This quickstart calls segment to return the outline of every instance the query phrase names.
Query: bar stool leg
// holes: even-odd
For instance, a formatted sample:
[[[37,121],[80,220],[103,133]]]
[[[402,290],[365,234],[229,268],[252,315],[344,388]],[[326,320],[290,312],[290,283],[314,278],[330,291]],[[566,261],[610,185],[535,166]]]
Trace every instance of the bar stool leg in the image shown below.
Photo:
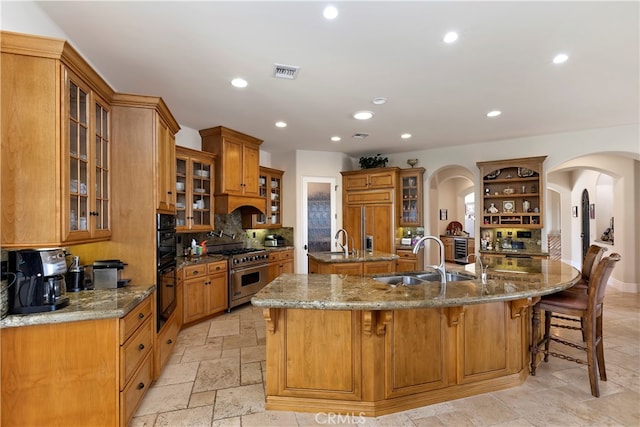
[[[534,304],[532,310],[532,321],[530,343],[530,372],[533,377],[536,373],[538,348],[537,335],[539,329],[540,321],[540,309],[538,304]]]
[[[545,350],[544,361],[548,363],[548,359],[551,339],[550,336],[551,318],[552,312],[548,311],[545,311],[545,326],[544,328],[545,330],[543,339],[545,344]]]
[[[606,381],[607,379],[605,363],[604,356],[604,349],[602,327],[602,314],[596,318],[596,345],[598,368],[599,374],[601,380]]]

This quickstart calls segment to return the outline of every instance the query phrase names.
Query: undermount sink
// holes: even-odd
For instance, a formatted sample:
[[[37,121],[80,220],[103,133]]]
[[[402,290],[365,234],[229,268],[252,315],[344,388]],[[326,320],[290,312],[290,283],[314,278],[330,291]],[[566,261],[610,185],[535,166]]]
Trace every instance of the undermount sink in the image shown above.
[[[394,286],[400,286],[419,285],[434,282],[442,282],[442,277],[440,273],[435,272],[433,273],[425,273],[409,274],[373,277],[373,279],[379,282]],[[445,272],[445,278],[446,282],[464,281],[473,280],[476,278],[470,275],[462,274],[451,272]]]

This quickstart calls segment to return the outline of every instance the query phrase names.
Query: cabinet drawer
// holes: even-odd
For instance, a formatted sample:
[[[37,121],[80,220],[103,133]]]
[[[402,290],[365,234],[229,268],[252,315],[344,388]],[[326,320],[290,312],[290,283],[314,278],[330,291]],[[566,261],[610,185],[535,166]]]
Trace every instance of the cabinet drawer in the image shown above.
[[[268,260],[270,263],[273,262],[278,261],[280,258],[280,252],[278,251],[269,251],[268,256],[269,256]]]
[[[218,261],[220,262],[208,263],[207,268],[208,274],[212,274],[224,272],[227,270],[227,261]]]
[[[406,259],[410,259],[414,260],[418,258],[417,257],[411,250],[396,250],[396,254],[402,258]]]
[[[142,359],[151,351],[153,344],[153,324],[149,318],[143,326],[138,329],[124,345],[120,347],[120,389],[123,389],[139,365]]]
[[[152,297],[148,297],[143,301],[124,317],[120,319],[120,345],[124,344],[125,342],[138,327],[148,319],[152,318]]]
[[[206,276],[207,274],[207,264],[199,264],[197,265],[187,266],[183,268],[183,276],[184,280],[192,278]]]
[[[285,260],[292,259],[293,257],[293,251],[291,250],[287,250],[285,251],[281,251],[280,254],[280,258],[281,260]]]
[[[120,403],[121,425],[125,426],[129,424],[130,419],[135,412],[144,395],[151,385],[153,376],[153,366],[151,354],[147,355],[147,356],[131,381],[127,386],[120,394]]]

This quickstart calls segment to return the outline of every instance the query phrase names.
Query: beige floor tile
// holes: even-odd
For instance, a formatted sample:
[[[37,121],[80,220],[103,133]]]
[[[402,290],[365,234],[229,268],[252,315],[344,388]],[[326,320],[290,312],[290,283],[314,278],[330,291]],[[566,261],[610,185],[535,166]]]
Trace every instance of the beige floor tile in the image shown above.
[[[223,345],[223,349],[229,349],[245,347],[250,347],[258,345],[255,330],[249,334],[243,332],[241,335],[233,335],[224,337]]]
[[[137,411],[136,416],[155,414],[187,408],[189,400],[193,387],[193,383],[178,384],[162,386],[153,386],[147,393],[142,401],[140,406]]]
[[[185,351],[182,357],[182,363],[186,363],[195,361],[199,361],[217,359],[221,358],[222,348],[222,343],[216,343],[214,344],[196,345],[188,347]]]
[[[241,348],[241,363],[247,363],[265,361],[266,359],[266,345],[262,345],[258,346]]]
[[[283,411],[267,411],[241,416],[242,427],[265,427],[269,426],[288,427],[297,427],[298,423],[295,414],[296,413]]]
[[[155,385],[160,386],[188,382],[192,383],[195,380],[199,365],[199,362],[190,362],[192,363],[167,364],[163,370]]]
[[[235,317],[236,318],[222,319],[210,322],[210,326],[208,334],[209,337],[216,337],[232,335],[238,335],[240,331],[239,330],[239,318]]]
[[[519,415],[500,400],[489,394],[484,394],[454,401],[450,403],[456,411],[465,413],[475,425],[488,425],[505,422],[519,418]]]
[[[193,408],[159,414],[154,427],[209,427],[211,424],[213,406],[205,406],[201,407]]]
[[[208,360],[200,362],[200,364],[193,388],[193,393],[198,392],[216,390],[231,387],[236,387],[240,385],[240,364],[236,358],[222,358],[224,359]]]
[[[237,416],[239,417],[233,417],[216,420],[212,420],[212,427],[241,427],[241,417]]]
[[[190,408],[202,406],[215,405],[216,390],[211,390],[213,391],[197,392],[192,394],[188,406]]]
[[[263,380],[263,375],[260,361],[252,363],[241,364],[241,385],[257,384],[261,384]]]
[[[218,390],[214,410],[214,419],[226,418],[236,416],[248,415],[253,413],[264,412],[265,394],[261,384],[243,386]]]
[[[153,427],[157,418],[158,414],[149,414],[151,415],[146,415],[137,417],[133,417],[129,424],[129,427]]]

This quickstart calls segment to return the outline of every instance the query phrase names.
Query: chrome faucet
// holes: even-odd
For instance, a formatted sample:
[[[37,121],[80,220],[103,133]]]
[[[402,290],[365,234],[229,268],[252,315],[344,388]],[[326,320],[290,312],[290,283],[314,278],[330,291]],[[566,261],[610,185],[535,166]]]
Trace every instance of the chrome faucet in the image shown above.
[[[444,278],[445,274],[445,264],[444,245],[442,241],[436,236],[431,236],[427,235],[419,239],[416,243],[413,248],[413,253],[417,254],[420,248],[424,241],[428,240],[432,240],[436,241],[439,246],[440,254],[440,261],[438,265],[427,266],[436,269]]]
[[[338,239],[341,233],[343,234],[343,239],[341,242],[337,242],[337,244],[342,248],[340,249],[344,250],[344,255],[347,256],[349,255],[349,251],[348,246],[349,237],[347,231],[344,229],[339,229],[336,233],[334,239]]]
[[[483,285],[487,283],[487,272],[489,265],[484,264],[480,255],[473,254],[469,254],[467,257],[467,262],[473,262],[478,261],[480,265],[481,269],[481,277],[482,283]]]

